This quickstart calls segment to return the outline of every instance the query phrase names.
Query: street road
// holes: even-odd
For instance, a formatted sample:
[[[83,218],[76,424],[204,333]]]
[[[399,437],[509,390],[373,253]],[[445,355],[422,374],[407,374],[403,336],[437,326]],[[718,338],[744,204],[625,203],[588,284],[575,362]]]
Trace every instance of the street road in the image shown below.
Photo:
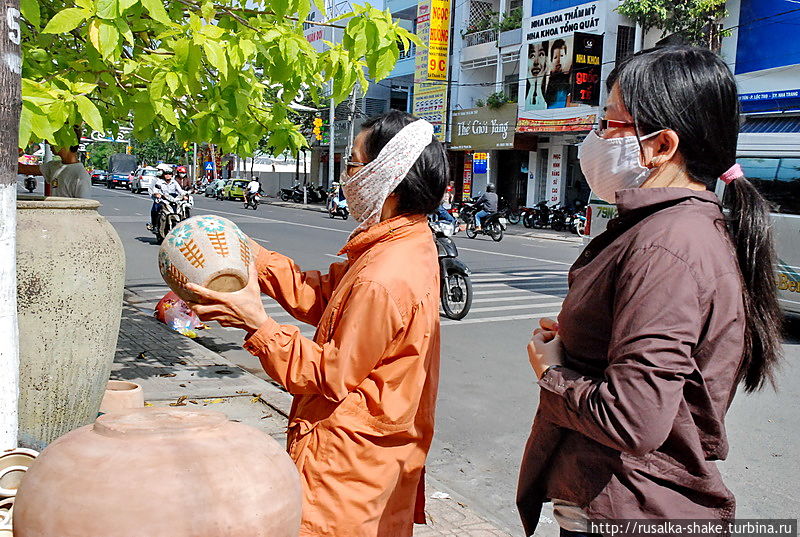
[[[462,322],[443,319],[442,365],[436,435],[429,459],[428,475],[483,516],[517,535],[522,533],[514,503],[518,466],[537,403],[538,390],[524,350],[537,317],[557,315],[567,288],[567,270],[581,250],[577,244],[509,236],[498,244],[485,237],[474,240],[458,235],[459,255],[474,272],[475,298],[471,312]],[[786,342],[786,363],[778,377],[780,392],[768,390],[754,396],[739,393],[727,417],[731,448],[728,461],[719,464],[728,486],[738,496],[738,517],[763,518],[795,518],[800,512],[800,496],[797,492],[800,431],[800,323],[793,322],[789,331],[796,336]],[[241,203],[216,200],[195,195],[195,214],[215,213],[231,219],[263,246],[290,256],[306,269],[324,269],[338,258],[336,254],[355,225],[353,221],[332,220],[320,213],[263,204],[257,211],[244,210]],[[151,203],[147,196],[95,186],[92,193],[103,204],[100,210],[116,228],[125,246],[127,261],[126,286],[143,298],[139,306],[150,310],[168,290],[158,272],[156,261],[158,247],[145,227]],[[243,332],[214,325],[197,340],[266,379],[258,361],[240,348]],[[281,323],[297,323],[271,299],[264,300],[268,313]],[[304,325],[301,332],[310,337],[315,328]]]

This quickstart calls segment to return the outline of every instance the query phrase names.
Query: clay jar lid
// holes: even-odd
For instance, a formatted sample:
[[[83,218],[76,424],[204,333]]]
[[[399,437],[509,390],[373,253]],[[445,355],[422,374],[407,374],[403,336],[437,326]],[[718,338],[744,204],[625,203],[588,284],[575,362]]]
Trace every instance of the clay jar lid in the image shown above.
[[[121,413],[103,415],[96,420],[93,426],[93,431],[98,434],[113,437],[120,437],[128,435],[171,435],[212,429],[220,427],[228,422],[227,417],[219,412],[202,409],[183,409],[179,411],[167,408],[144,408],[140,409],[127,410]]]

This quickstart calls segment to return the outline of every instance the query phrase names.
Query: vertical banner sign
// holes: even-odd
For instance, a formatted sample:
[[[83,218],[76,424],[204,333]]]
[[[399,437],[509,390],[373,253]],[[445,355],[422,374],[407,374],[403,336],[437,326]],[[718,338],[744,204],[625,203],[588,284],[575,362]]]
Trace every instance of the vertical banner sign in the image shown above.
[[[425,46],[417,48],[416,57],[413,102],[413,114],[418,117],[431,123],[434,128],[434,134],[440,141],[444,141],[447,107],[447,64],[449,33],[449,0],[420,0],[417,9],[417,35]],[[437,16],[447,15],[446,33],[435,30],[432,24],[432,4],[437,7]],[[441,81],[437,81],[431,74],[429,58],[435,58],[437,70],[434,76],[439,76],[438,71],[440,58],[436,54],[444,54],[444,65]],[[443,36],[448,38],[443,45],[434,42],[434,38],[441,40]],[[445,10],[440,9],[441,5],[445,6]],[[435,23],[441,25],[441,20]]]
[[[580,103],[595,106],[599,105],[603,41],[603,36],[599,35],[580,33],[574,33],[574,45],[575,53],[573,63],[573,75],[571,95],[573,103]]]
[[[428,69],[427,76],[429,80],[447,81],[448,73],[449,45],[450,17],[450,4],[449,0],[430,0],[431,6],[429,28]]]
[[[470,200],[471,196],[472,176],[472,153],[466,152],[464,156],[464,167],[462,189],[462,201]]]
[[[562,161],[562,156],[563,146],[557,146],[552,151],[549,178],[550,187],[549,190],[549,199],[550,203],[560,203],[561,199],[562,171],[563,162]]]
[[[488,153],[482,152],[475,152],[473,158],[473,174],[486,174],[488,170]]]

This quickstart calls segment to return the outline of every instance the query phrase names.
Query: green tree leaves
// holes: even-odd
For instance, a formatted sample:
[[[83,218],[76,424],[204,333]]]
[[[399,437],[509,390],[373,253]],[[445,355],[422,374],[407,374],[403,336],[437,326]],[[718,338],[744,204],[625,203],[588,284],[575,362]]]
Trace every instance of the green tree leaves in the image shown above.
[[[697,45],[717,48],[719,38],[728,35],[728,31],[720,30],[717,25],[727,14],[724,0],[626,0],[617,8],[618,12],[641,25],[645,31],[654,28],[662,29],[664,35],[674,33],[680,35],[686,42]]]
[[[58,12],[47,24],[42,33],[48,34],[60,34],[69,32],[78,27],[90,14],[81,8],[69,8]],[[30,11],[32,7],[29,6],[26,8]]]
[[[298,125],[305,119],[289,108],[302,92],[315,97],[332,84],[334,100],[343,101],[356,83],[366,87],[367,75],[378,80],[388,75],[399,55],[398,42],[419,40],[397,25],[388,13],[367,5],[354,7],[354,12],[341,20],[347,21],[342,42],[320,54],[306,41],[302,24],[314,3],[321,4],[321,0],[280,0],[254,5],[228,0],[22,0],[23,26],[23,105],[19,144],[24,147],[30,139],[45,139],[64,146],[75,142],[72,124],[86,123],[88,127],[115,135],[120,127],[132,127],[134,139],[172,139],[179,143],[196,141],[217,144],[223,151],[249,154],[264,139],[275,153],[302,148],[307,143]]]

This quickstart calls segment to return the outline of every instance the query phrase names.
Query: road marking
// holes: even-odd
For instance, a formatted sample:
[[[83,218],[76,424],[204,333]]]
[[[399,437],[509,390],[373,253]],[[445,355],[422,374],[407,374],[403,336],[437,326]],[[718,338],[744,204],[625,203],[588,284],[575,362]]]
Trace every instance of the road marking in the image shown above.
[[[142,216],[143,216],[143,214],[138,212],[136,212],[135,215]]]
[[[256,241],[261,243],[268,244],[270,243],[270,241],[263,239],[253,237],[249,237],[252,239]]]
[[[326,256],[341,259],[347,259],[347,257],[342,255],[329,254],[325,254]]]
[[[475,308],[471,309],[469,313],[501,311],[527,309],[532,309],[549,308],[555,306],[561,307],[562,301],[557,302],[553,302],[538,304],[527,304],[508,306],[510,305],[497,306],[493,307]]]
[[[440,325],[444,326],[463,325],[480,323],[503,322],[521,320],[532,320],[545,317],[550,317],[558,315],[561,311],[555,311],[551,312],[539,313],[539,312],[523,315],[516,315],[499,317],[477,318],[472,319],[454,320],[449,319],[441,321]]]
[[[567,291],[569,287],[563,286],[556,287],[518,289],[514,288],[480,291],[475,291],[473,295],[492,295],[501,294],[518,293],[523,291],[531,294],[538,293],[542,293],[548,291]]]
[[[550,296],[552,295],[544,295],[537,293],[532,293],[522,296],[500,297],[491,297],[485,298],[473,299],[472,304],[481,303],[489,303],[506,302],[521,301],[525,300],[530,301],[535,297]]]
[[[568,266],[572,266],[573,263],[569,263],[551,260],[547,259],[524,256],[490,251],[467,248],[461,246],[457,246],[459,250],[467,251],[486,254],[522,259],[537,261],[548,263]]]
[[[477,283],[492,282],[515,281],[515,282],[534,281],[539,281],[544,280],[553,279],[553,277],[549,275],[541,275],[537,276],[531,276],[523,277],[513,276],[505,277],[501,276],[495,277],[484,277],[478,276],[479,277],[472,276],[472,281]]]

